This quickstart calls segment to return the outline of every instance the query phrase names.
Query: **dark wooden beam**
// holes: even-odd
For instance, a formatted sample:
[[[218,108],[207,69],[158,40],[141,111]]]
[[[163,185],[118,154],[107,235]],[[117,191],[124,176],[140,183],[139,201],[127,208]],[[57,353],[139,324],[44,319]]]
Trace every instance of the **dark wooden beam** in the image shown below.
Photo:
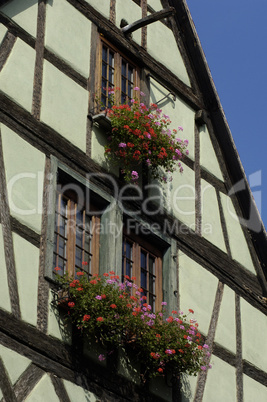
[[[173,7],[169,7],[169,8],[158,11],[134,22],[122,28],[121,27],[122,32],[126,35],[137,30],[138,29],[146,26],[152,23],[170,16],[171,15],[176,11]]]
[[[3,68],[8,58],[11,53],[16,41],[16,37],[13,34],[9,32],[7,32],[4,38],[0,47],[0,73]]]

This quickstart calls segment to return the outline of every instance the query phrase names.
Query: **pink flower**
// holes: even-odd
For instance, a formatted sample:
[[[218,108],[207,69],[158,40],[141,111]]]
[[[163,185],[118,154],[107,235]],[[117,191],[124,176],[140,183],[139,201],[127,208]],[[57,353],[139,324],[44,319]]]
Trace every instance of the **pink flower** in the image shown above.
[[[132,171],[131,175],[132,179],[133,180],[137,180],[139,177],[138,173],[136,171]]]
[[[178,130],[181,131],[183,131],[183,127],[179,126],[178,125]]]
[[[119,147],[124,148],[127,146],[126,143],[119,143]]]
[[[139,91],[140,89],[140,88],[136,86],[137,87],[134,87],[135,92],[136,91]]]
[[[98,357],[99,361],[104,361],[105,360],[105,356],[102,354],[101,353]]]

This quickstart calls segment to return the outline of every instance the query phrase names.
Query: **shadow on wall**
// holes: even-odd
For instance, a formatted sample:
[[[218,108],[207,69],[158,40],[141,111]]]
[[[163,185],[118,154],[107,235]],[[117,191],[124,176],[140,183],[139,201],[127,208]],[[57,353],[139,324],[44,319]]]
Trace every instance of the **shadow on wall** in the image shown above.
[[[0,11],[6,14],[11,18],[23,12],[27,9],[33,6],[38,3],[38,0],[3,0],[0,7]],[[54,0],[50,0],[49,2],[51,6]]]

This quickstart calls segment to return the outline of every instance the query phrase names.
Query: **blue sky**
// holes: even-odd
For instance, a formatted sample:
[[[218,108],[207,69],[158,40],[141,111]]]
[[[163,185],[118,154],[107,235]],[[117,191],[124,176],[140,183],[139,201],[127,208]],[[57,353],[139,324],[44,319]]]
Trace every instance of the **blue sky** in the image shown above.
[[[267,166],[266,161],[267,135],[267,50],[267,26],[266,22],[267,12],[267,0],[256,0],[252,2],[248,0],[187,0],[188,5],[209,66],[239,154],[247,176],[250,180],[250,184],[266,229],[267,225]]]

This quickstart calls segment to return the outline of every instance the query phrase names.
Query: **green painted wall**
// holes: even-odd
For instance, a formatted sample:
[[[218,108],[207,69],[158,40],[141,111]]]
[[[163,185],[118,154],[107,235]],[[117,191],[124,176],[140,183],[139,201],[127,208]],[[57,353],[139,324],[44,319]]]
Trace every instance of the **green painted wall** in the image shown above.
[[[180,251],[179,254],[179,281],[180,303],[180,308],[186,315],[189,309],[193,309],[195,313],[194,316],[198,321],[200,330],[206,335],[209,327],[209,326],[217,288],[218,282],[217,278],[210,273],[200,265],[194,261],[185,254]]]
[[[69,141],[83,151],[86,151],[86,133],[88,102],[88,92],[68,77],[47,61],[44,61],[44,75],[42,99],[41,120],[53,128]]]
[[[4,6],[0,7],[0,11],[5,14],[26,31],[34,37],[36,37],[37,23],[38,4],[38,0],[22,0],[24,1],[11,0]]]
[[[31,111],[32,105],[33,81],[34,77],[35,51],[18,37],[11,53],[0,74],[0,87],[2,92],[6,93],[7,96],[24,108],[29,111]]]
[[[0,302],[0,307],[7,311],[11,312],[11,306],[10,302],[8,286],[7,273],[5,260],[4,245],[2,229],[2,224],[0,224],[0,275],[1,281]]]
[[[49,0],[47,7],[46,23],[45,42],[45,46],[73,67],[80,73],[87,78],[89,75],[90,49],[91,43],[91,22],[67,2],[64,0]]]
[[[17,380],[18,380],[20,376],[27,368],[31,363],[31,360],[30,360],[22,355],[12,350],[7,348],[0,344],[0,356],[3,361],[3,362],[8,373],[8,375],[12,384],[15,384]]]
[[[22,320],[36,326],[37,322],[37,305],[38,287],[39,265],[39,249],[21,237],[14,233],[13,234],[13,241],[15,261],[19,296],[21,313]]]
[[[45,155],[20,137],[14,132],[2,124],[1,127],[3,150],[6,178],[8,193],[9,205],[11,214],[22,223],[28,226],[36,232],[41,233],[42,207],[43,187],[44,175]]]

